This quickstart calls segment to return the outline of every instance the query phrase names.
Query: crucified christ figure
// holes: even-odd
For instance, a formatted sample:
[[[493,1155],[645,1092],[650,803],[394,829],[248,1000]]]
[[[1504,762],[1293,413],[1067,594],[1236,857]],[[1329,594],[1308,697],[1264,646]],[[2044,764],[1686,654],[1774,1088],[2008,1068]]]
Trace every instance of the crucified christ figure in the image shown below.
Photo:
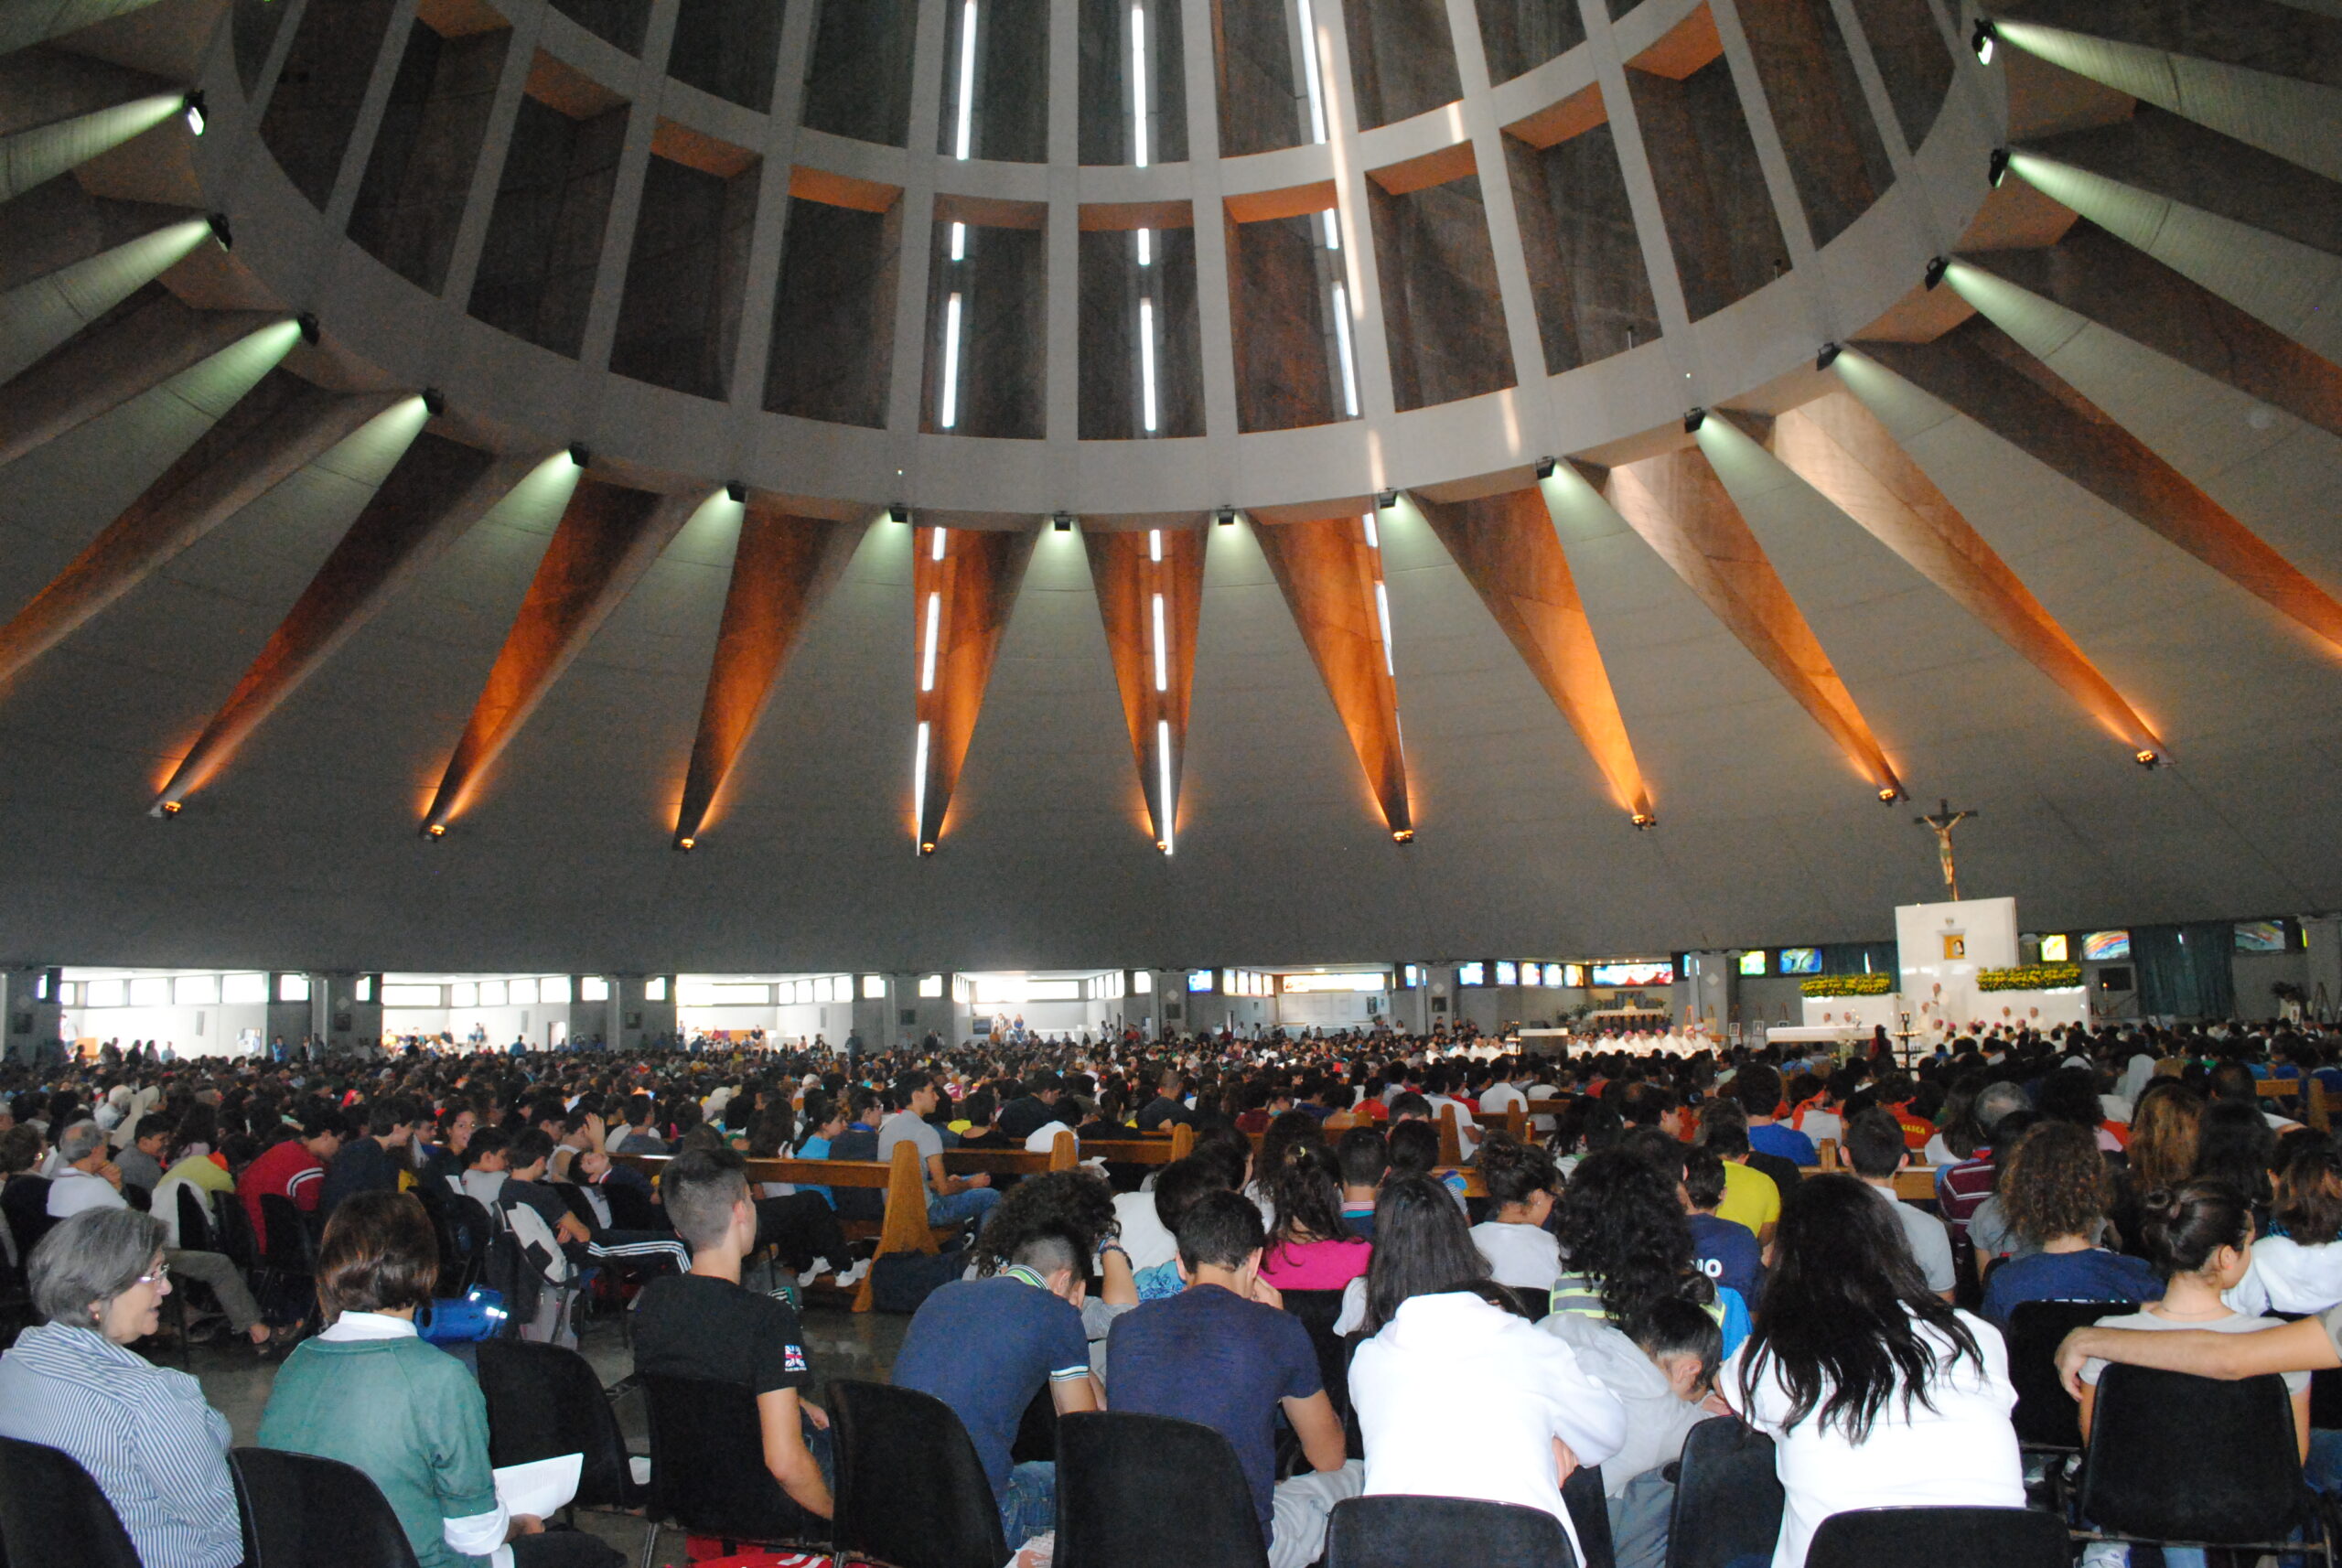
[[[1955,812],[1950,808],[1948,800],[1939,800],[1939,810],[1938,813],[1914,818],[1915,824],[1928,826],[1934,832],[1938,842],[1940,866],[1951,901],[1959,901],[1961,897],[1956,877],[1952,835],[1952,830],[1962,822],[1982,814],[1976,811],[1964,810]]]

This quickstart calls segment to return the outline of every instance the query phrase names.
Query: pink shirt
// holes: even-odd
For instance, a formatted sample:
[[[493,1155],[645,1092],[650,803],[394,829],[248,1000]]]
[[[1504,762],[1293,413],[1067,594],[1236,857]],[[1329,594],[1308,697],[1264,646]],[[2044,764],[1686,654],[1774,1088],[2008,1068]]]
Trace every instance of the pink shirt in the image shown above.
[[[1342,1290],[1352,1279],[1366,1274],[1372,1253],[1372,1244],[1353,1238],[1290,1244],[1271,1244],[1264,1251],[1259,1277],[1279,1290]]]

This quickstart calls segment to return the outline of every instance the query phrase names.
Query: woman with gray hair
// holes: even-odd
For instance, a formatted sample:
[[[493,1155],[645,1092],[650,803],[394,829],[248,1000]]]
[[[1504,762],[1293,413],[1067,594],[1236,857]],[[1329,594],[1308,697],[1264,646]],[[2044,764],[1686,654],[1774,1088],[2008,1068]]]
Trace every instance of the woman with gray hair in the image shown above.
[[[113,1507],[145,1568],[233,1568],[243,1559],[238,1509],[228,1461],[230,1423],[207,1404],[196,1379],[185,1373],[156,1367],[126,1348],[156,1330],[160,1301],[170,1293],[161,1223],[133,1209],[105,1208],[75,1214],[48,1231],[28,1261],[32,1304],[45,1322],[22,1333],[0,1359],[0,1435],[41,1444],[68,1453],[90,1474]]]

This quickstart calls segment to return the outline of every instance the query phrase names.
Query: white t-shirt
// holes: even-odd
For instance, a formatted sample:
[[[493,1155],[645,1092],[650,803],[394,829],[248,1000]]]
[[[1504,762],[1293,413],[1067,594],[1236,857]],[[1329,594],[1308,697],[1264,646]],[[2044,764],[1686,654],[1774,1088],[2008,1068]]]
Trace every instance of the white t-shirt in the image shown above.
[[[91,1208],[112,1208],[126,1207],[126,1200],[106,1178],[66,1165],[53,1179],[47,1197],[47,1212],[50,1217],[60,1219]]]
[[[1112,1202],[1121,1230],[1119,1238],[1133,1271],[1155,1267],[1174,1260],[1176,1255],[1176,1238],[1161,1223],[1151,1191],[1117,1195]]]
[[[2320,1313],[2342,1302],[2342,1243],[2304,1245],[2288,1237],[2268,1237],[2254,1242],[2246,1276],[2222,1297],[2228,1305],[2240,1314],[2254,1315],[2273,1310],[2301,1314]]]
[[[1878,1507],[2025,1507],[2023,1469],[2010,1413],[2015,1402],[2003,1337],[1982,1319],[1961,1311],[1958,1316],[1977,1343],[1984,1365],[1964,1356],[1946,1368],[1953,1348],[1939,1330],[1919,1330],[1937,1347],[1941,1372],[1929,1387],[1932,1406],[1892,1397],[1876,1416],[1864,1443],[1852,1444],[1837,1423],[1825,1427],[1814,1414],[1785,1432],[1781,1424],[1792,1402],[1773,1366],[1753,1391],[1747,1418],[1777,1441],[1776,1468],[1787,1497],[1772,1568],[1802,1568],[1813,1535],[1823,1520],[1842,1511]],[[1729,1400],[1739,1401],[1745,1346],[1726,1363],[1718,1384]]]
[[[2207,1320],[2175,1319],[2145,1310],[2100,1320],[2096,1326],[2100,1328],[2164,1331],[2200,1329],[2218,1333],[2247,1333],[2284,1326],[2282,1319],[2234,1311],[2225,1318]],[[2307,1370],[2283,1373],[2288,1397],[2297,1397],[2309,1388],[2312,1376]],[[2086,1360],[2079,1373],[2081,1382],[2096,1386],[2108,1362],[2095,1358]]]
[[[1526,1098],[1520,1090],[1509,1083],[1500,1081],[1488,1088],[1479,1098],[1480,1111],[1493,1121],[1501,1117],[1511,1108],[1517,1105],[1525,1107]]]
[[[1626,1412],[1617,1398],[1583,1370],[1571,1346],[1467,1292],[1411,1297],[1377,1336],[1359,1344],[1351,1363],[1348,1386],[1367,1448],[1365,1495],[1423,1494],[1502,1502],[1541,1509],[1555,1517],[1584,1561],[1574,1525],[1562,1500],[1552,1440],[1565,1441],[1583,1465],[1605,1464],[1617,1452],[1626,1436]]]
[[[1489,1263],[1495,1282],[1509,1286],[1540,1291],[1550,1291],[1562,1272],[1558,1240],[1553,1235],[1536,1226],[1490,1220],[1473,1227],[1470,1233],[1477,1247]]]

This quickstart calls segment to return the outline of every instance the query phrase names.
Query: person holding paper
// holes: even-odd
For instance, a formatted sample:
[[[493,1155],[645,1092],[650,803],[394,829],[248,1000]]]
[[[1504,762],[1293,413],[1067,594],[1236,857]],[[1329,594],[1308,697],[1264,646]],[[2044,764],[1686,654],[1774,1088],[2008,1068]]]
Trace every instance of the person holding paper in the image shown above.
[[[345,1198],[328,1221],[317,1258],[316,1283],[327,1328],[292,1352],[277,1377],[258,1433],[259,1445],[336,1459],[362,1470],[376,1483],[400,1520],[421,1568],[621,1568],[622,1555],[592,1536],[571,1530],[548,1531],[538,1516],[511,1513],[500,1498],[489,1465],[486,1403],[476,1380],[459,1360],[418,1337],[414,1310],[428,1301],[437,1273],[437,1246],[425,1211],[412,1195],[370,1190]]]

